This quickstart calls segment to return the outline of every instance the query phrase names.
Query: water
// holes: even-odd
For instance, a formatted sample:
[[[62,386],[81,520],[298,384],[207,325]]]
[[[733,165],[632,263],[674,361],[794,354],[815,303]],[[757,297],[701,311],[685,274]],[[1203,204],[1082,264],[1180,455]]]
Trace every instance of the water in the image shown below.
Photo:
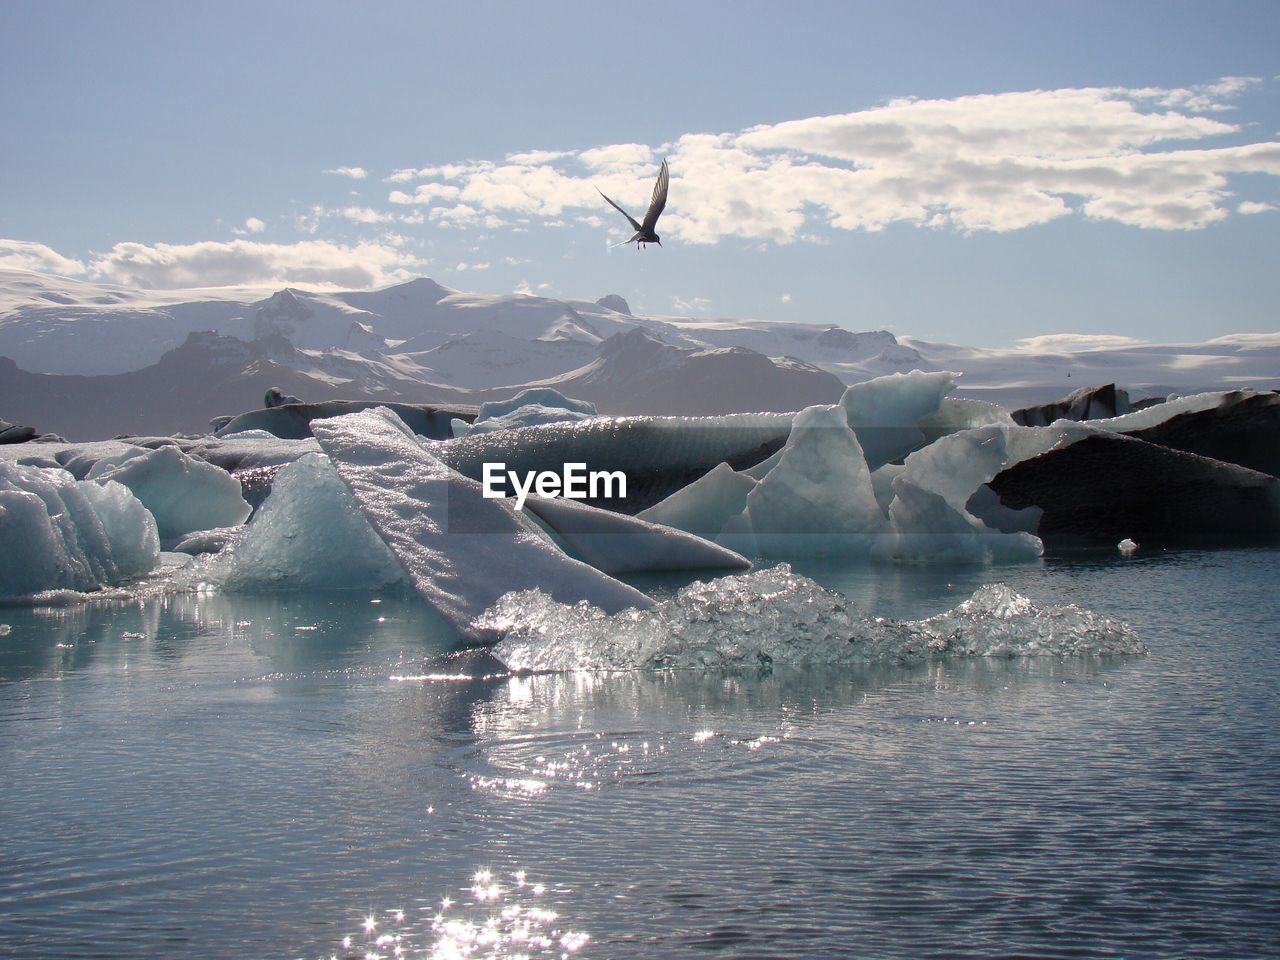
[[[1277,957],[1280,940],[1280,602],[1274,593],[1280,550],[1061,559],[991,571],[811,568],[805,571],[878,613],[926,617],[967,598],[982,582],[997,578],[1040,602],[1077,602],[1132,624],[1151,652],[1103,659],[962,660],[928,664],[504,677],[485,655],[450,656],[448,631],[416,602],[388,597],[258,599],[182,596],[137,603],[0,611],[0,740],[4,828],[0,836],[0,956],[121,957],[539,956],[632,957]]]

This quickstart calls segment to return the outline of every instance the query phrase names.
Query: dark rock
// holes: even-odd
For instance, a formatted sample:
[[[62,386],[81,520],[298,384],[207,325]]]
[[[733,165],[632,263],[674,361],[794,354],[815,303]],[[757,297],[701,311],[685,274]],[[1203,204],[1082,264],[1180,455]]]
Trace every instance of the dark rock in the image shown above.
[[[1128,537],[1147,547],[1200,547],[1280,542],[1280,481],[1266,474],[1125,436],[1099,433],[1018,464],[1000,473],[990,484],[1004,506],[1016,510],[1035,506],[1043,511],[1036,533],[1048,547],[1113,546]]]
[[[1234,391],[1224,395],[1222,403],[1214,409],[1181,414],[1153,427],[1126,433],[1131,436],[1164,446],[1235,464],[1275,476],[1280,478],[1280,394]]]
[[[1100,387],[1085,387],[1056,402],[1014,410],[1011,415],[1015,423],[1025,426],[1046,426],[1060,419],[1079,421],[1108,418],[1130,412],[1131,408],[1127,392],[1111,383]]]
[[[38,434],[33,427],[14,424],[0,418],[0,444],[10,444],[26,442],[35,438]]]

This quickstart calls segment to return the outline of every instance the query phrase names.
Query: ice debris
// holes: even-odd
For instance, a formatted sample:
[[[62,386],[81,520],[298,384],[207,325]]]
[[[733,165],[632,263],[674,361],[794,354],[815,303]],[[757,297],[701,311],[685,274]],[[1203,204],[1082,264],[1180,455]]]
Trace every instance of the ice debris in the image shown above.
[[[649,611],[630,610],[610,616],[584,602],[572,605],[559,604],[537,589],[509,594],[483,615],[480,624],[503,637],[491,652],[512,671],[551,671],[653,669],[722,669],[880,662],[911,662],[950,657],[1096,656],[1144,653],[1146,648],[1128,625],[1076,606],[1041,606],[1001,584],[982,586],[969,600],[942,614],[915,622],[866,617],[843,596],[780,566],[689,586]]]
[[[126,487],[114,482],[77,481],[70,473],[59,468],[26,467],[0,460],[0,594],[0,598],[14,599],[49,590],[90,591],[145,575],[154,568],[160,552],[155,522],[150,513]]]

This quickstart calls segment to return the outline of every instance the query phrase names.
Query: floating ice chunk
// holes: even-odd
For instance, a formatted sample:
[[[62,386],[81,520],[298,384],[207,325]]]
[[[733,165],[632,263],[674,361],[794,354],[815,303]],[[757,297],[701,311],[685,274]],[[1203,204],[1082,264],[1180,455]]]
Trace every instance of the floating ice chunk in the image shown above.
[[[55,589],[88,591],[141,576],[152,570],[160,553],[154,518],[138,500],[121,484],[77,481],[66,470],[21,466],[0,460],[0,594],[0,598],[15,598]]]
[[[1134,654],[1146,649],[1127,625],[1073,606],[1042,607],[1002,585],[983,587],[968,601],[943,614],[922,621],[897,621],[866,617],[842,595],[826,589],[782,566],[691,585],[649,611],[627,611],[612,617],[584,603],[567,607],[534,590],[508,595],[485,614],[481,624],[503,636],[492,652],[512,670],[557,671],[650,668],[724,668],[927,660],[951,657]]]
[[[240,537],[212,563],[208,578],[230,592],[262,592],[331,589],[373,589],[396,584],[407,584],[405,573],[386,544],[371,527],[325,455],[314,452],[281,469],[265,502]]]
[[[1139,546],[1136,542],[1129,538],[1125,538],[1118,543],[1117,548],[1120,553],[1125,556],[1130,556],[1138,552]]]
[[[542,424],[574,422],[595,417],[595,412],[587,413],[536,404],[526,404],[499,416],[478,418],[461,433],[458,432],[456,420],[452,422],[454,437],[458,436],[514,429]]]
[[[532,406],[586,416],[594,416],[598,413],[596,406],[589,402],[569,398],[554,389],[553,388],[528,388],[505,400],[487,402],[481,405],[476,418],[477,423],[506,416],[524,407]],[[578,419],[573,416],[564,419]]]
[[[728,520],[745,509],[748,495],[758,483],[751,477],[733,470],[727,463],[721,463],[698,479],[651,507],[637,514],[640,519],[669,526],[706,538],[714,538],[719,534]]]
[[[252,509],[242,496],[240,483],[221,468],[186,455],[175,446],[163,446],[153,450],[138,449],[119,460],[101,460],[89,471],[87,479],[103,482],[113,480],[129,488],[154,516],[162,543],[172,542],[193,531],[240,524],[248,517]]]
[[[923,372],[915,370],[905,374],[896,373],[849,386],[840,401],[849,425],[857,435],[870,471],[896,460],[916,449],[924,442],[924,435],[920,428],[920,420],[938,414],[945,395],[955,389],[955,379],[959,374],[947,372]]]
[[[466,436],[471,430],[471,423],[461,418],[452,418],[450,422],[450,432],[452,438],[458,438]]]
[[[797,415],[778,464],[747,494],[747,508],[758,551],[763,556],[802,556],[819,554],[868,555],[876,537],[887,530],[884,514],[876,500],[867,463],[855,432],[850,428],[840,406],[812,406]]]
[[[972,597],[952,610],[921,621],[907,621],[895,624],[909,634],[909,641],[900,648],[899,659],[916,659],[952,656],[1014,657],[1043,655],[1062,656],[1136,654],[1146,652],[1146,647],[1128,625],[1074,605],[1042,607],[1003,584],[991,584],[979,588]]]
[[[311,429],[371,525],[391,549],[421,596],[462,635],[474,639],[486,639],[474,620],[507,591],[539,587],[562,602],[587,601],[607,611],[651,607],[653,602],[640,592],[562,553],[531,520],[517,513],[506,501],[483,498],[481,485],[454,472],[433,455],[389,409],[379,408],[313,422]]]
[[[709,569],[745,569],[750,567],[750,561],[729,549],[679,529],[600,509],[572,500],[531,497],[525,502],[525,510],[533,512],[560,538],[573,556],[608,574]]]
[[[979,488],[997,475],[1011,460],[1008,449],[1009,428],[994,426],[968,430],[942,438],[907,457],[904,470],[892,482],[894,497],[888,512],[894,533],[876,547],[879,558],[920,562],[954,561],[987,562],[998,559],[1034,559],[1043,553],[1043,545],[1037,537],[1023,531],[1004,533],[989,528],[966,508],[969,500]]]

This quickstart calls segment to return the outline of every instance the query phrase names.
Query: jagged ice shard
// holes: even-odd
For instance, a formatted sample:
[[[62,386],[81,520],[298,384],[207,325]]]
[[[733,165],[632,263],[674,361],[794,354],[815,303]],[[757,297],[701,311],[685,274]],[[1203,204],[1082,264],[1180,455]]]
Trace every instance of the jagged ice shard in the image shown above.
[[[378,408],[312,422],[313,433],[367,519],[401,564],[418,593],[460,634],[475,641],[491,638],[476,619],[506,592],[537,588],[565,603],[587,602],[611,613],[628,608],[648,609],[654,602],[640,592],[563,553],[532,521],[521,516],[505,501],[483,498],[481,485],[456,473],[436,458],[390,410]]]

